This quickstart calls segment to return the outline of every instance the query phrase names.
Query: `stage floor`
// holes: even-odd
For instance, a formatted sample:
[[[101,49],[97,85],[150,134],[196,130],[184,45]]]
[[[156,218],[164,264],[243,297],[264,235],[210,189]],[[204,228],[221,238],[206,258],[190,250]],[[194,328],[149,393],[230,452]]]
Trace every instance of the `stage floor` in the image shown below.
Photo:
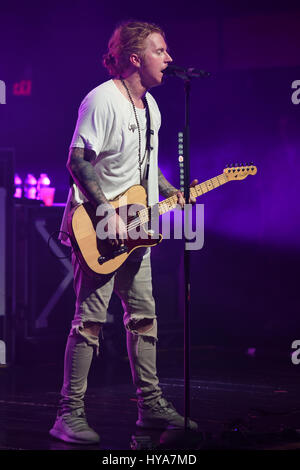
[[[128,360],[126,356],[110,355],[94,358],[89,378],[89,384],[86,400],[86,410],[89,423],[102,437],[98,446],[76,446],[58,441],[50,437],[48,433],[55,418],[63,369],[62,360],[18,364],[0,369],[0,450],[68,450],[72,449],[127,450],[139,445],[149,446],[155,449],[209,449],[216,450],[229,449],[300,450],[300,438],[297,431],[300,426],[300,404],[299,383],[300,365],[294,365],[289,354],[271,350],[258,349],[250,354],[243,348],[230,349],[213,346],[192,347],[191,354],[191,417],[199,423],[200,432],[189,436],[188,445],[179,432],[162,432],[137,431],[135,424],[136,418],[136,404],[135,391],[131,383]],[[183,413],[184,406],[183,349],[158,349],[158,367],[161,385],[167,398]]]

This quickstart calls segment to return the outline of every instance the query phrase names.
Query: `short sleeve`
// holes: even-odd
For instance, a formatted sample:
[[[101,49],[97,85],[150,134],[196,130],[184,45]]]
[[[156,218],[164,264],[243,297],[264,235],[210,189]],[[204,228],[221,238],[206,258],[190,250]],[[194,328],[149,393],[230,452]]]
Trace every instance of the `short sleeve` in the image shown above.
[[[105,129],[107,122],[107,103],[99,98],[96,93],[91,93],[85,97],[79,108],[77,121],[70,147],[74,147],[87,148],[96,152],[96,156],[100,153],[103,146],[104,138],[106,130]]]

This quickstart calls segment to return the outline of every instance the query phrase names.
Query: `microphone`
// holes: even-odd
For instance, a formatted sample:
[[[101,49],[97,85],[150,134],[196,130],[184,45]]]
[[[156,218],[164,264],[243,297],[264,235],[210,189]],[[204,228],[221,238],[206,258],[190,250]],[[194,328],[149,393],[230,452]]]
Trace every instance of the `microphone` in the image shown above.
[[[184,68],[173,64],[169,64],[162,72],[166,75],[171,76],[175,76],[183,79],[198,78],[205,78],[211,76],[210,72],[208,72],[191,67]]]

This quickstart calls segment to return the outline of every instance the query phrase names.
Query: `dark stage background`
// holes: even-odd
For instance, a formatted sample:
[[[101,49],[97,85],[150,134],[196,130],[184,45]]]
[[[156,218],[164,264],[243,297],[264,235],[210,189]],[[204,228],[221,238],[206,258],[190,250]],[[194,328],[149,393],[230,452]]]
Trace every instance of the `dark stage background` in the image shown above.
[[[205,205],[205,241],[202,250],[192,252],[192,340],[195,345],[212,344],[252,347],[267,345],[290,352],[292,341],[299,338],[299,264],[300,260],[298,182],[300,139],[299,135],[300,105],[292,102],[292,83],[300,78],[300,8],[297,2],[251,2],[251,7],[245,2],[160,2],[80,1],[7,3],[1,6],[0,57],[0,79],[6,83],[6,105],[1,105],[0,147],[15,149],[16,171],[24,178],[29,171],[37,175],[43,171],[47,172],[56,188],[55,202],[64,203],[68,189],[68,177],[65,164],[80,102],[89,90],[108,78],[100,61],[115,24],[124,19],[134,18],[156,22],[165,29],[174,63],[185,66],[194,66],[211,72],[211,79],[192,81],[191,175],[203,181],[221,173],[227,163],[254,161],[258,168],[258,175],[222,187],[198,200]],[[41,309],[56,288],[55,279],[65,275],[66,266],[49,255],[46,244],[36,232],[30,238],[28,266],[19,270],[19,283],[34,279],[28,295],[18,294],[15,328],[27,338],[42,335],[51,339],[65,337],[73,312],[74,297],[70,283],[43,326],[35,324],[32,304]],[[183,318],[182,243],[171,239],[153,250],[153,276],[159,316],[165,344],[178,341]],[[160,166],[170,180],[178,186],[177,135],[184,125],[184,102],[183,83],[178,79],[169,78],[163,86],[152,90],[162,112],[160,139]],[[37,216],[51,219],[49,232],[59,228],[62,208],[57,207]],[[110,310],[117,324],[121,322],[120,303],[114,298]],[[31,220],[29,231],[33,230],[34,208],[25,215]],[[17,235],[24,227],[24,218],[17,222]],[[18,87],[23,80],[23,95]],[[169,328],[174,332],[171,338],[167,333]],[[32,248],[33,236],[38,238]]]

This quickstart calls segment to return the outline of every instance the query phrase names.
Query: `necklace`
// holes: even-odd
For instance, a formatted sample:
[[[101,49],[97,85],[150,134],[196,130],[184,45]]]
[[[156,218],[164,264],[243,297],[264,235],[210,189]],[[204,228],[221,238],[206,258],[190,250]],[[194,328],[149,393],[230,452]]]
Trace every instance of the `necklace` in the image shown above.
[[[128,95],[130,101],[132,105],[135,117],[137,127],[138,131],[139,146],[138,147],[138,165],[140,177],[140,181],[142,184],[142,168],[141,147],[141,131],[140,126],[137,115],[136,108],[136,107],[133,100],[128,88],[124,80],[121,77],[121,81]],[[144,97],[143,100],[146,107],[146,109],[148,105],[146,97]]]

